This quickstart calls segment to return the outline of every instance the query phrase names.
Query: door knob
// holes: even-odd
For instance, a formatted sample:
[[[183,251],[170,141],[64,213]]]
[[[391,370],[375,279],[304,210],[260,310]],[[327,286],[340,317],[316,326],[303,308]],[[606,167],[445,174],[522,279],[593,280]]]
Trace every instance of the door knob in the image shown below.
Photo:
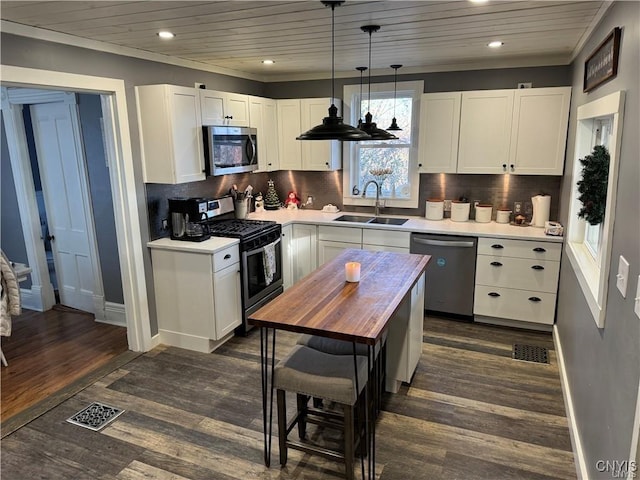
[[[55,240],[55,236],[53,235],[47,235],[46,238],[46,240],[52,241]]]

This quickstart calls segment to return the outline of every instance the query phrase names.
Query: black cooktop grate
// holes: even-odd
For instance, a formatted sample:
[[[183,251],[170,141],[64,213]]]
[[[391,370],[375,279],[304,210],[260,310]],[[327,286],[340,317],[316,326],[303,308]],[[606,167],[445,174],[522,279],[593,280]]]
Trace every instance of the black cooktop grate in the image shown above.
[[[242,238],[251,236],[271,227],[277,223],[273,221],[250,220],[244,219],[227,219],[229,220],[224,220],[212,222],[209,225],[211,235],[235,238]]]
[[[519,344],[513,344],[512,359],[538,363],[549,363],[548,348],[533,345]]]

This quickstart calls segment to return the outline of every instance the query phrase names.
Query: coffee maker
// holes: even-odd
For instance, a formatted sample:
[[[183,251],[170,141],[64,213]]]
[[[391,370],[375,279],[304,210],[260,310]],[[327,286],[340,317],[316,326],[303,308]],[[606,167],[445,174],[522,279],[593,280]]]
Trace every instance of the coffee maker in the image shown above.
[[[209,228],[206,222],[209,200],[205,198],[197,197],[176,197],[168,199],[171,222],[171,238],[175,240],[194,241],[203,241],[210,238]]]

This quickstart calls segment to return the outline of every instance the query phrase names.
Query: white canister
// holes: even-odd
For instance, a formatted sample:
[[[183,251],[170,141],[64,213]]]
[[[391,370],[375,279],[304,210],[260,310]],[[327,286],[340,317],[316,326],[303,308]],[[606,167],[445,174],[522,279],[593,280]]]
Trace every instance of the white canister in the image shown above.
[[[478,204],[475,208],[475,221],[479,223],[488,223],[491,221],[492,213],[492,205],[486,205]]]
[[[469,217],[470,207],[470,202],[465,202],[453,200],[451,206],[451,220],[458,222],[464,222],[468,221]]]
[[[425,218],[428,220],[443,220],[444,205],[444,201],[441,199],[428,199],[426,202],[426,209]]]
[[[496,217],[496,222],[499,223],[504,224],[509,223],[510,220],[511,210],[503,208],[497,210]]]

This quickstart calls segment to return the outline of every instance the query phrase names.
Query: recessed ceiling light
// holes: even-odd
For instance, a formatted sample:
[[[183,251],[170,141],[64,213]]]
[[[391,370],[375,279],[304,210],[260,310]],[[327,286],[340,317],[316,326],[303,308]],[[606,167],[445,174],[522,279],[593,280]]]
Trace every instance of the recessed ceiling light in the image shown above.
[[[502,46],[503,44],[503,42],[501,41],[493,41],[489,43],[488,46],[492,48],[498,48]]]
[[[158,36],[163,39],[171,39],[175,37],[175,34],[171,33],[173,32],[165,31],[161,31],[157,33]]]
[[[488,0],[469,0],[473,3],[481,4],[486,3],[488,3]]]
[[[275,61],[274,60],[266,59],[261,61],[263,62],[262,63],[266,65],[270,65],[275,63]]]

